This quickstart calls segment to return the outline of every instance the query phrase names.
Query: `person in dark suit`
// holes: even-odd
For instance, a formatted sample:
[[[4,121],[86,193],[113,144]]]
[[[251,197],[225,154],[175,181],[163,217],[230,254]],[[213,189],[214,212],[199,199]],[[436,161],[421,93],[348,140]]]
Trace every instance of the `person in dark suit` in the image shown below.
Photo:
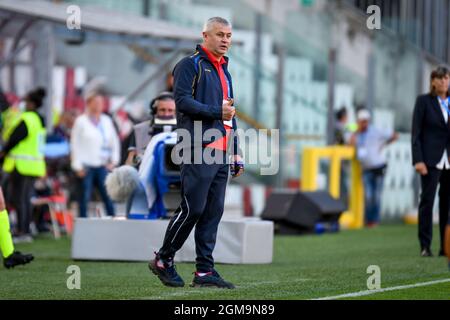
[[[417,98],[413,116],[412,131],[412,145],[413,165],[421,177],[421,193],[419,207],[419,239],[421,247],[421,257],[431,257],[432,229],[433,204],[438,185],[440,185],[439,198],[440,251],[439,255],[444,256],[444,245],[445,229],[448,221],[450,197],[450,122],[449,97],[450,71],[444,67],[439,67],[431,73],[430,93],[422,95]]]

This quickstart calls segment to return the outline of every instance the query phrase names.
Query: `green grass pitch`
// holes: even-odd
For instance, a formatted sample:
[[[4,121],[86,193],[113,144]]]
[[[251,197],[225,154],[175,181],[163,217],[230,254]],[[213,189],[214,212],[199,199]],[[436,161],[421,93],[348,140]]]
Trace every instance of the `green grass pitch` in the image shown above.
[[[313,299],[362,291],[367,290],[367,280],[370,275],[365,272],[370,265],[378,265],[381,270],[381,288],[388,288],[450,278],[447,259],[442,257],[420,258],[417,236],[417,227],[412,226],[388,225],[377,229],[353,231],[343,231],[337,234],[298,237],[276,236],[274,246],[274,262],[269,265],[217,265],[217,269],[225,279],[235,283],[237,290],[202,289],[186,287],[177,289],[163,287],[157,278],[150,273],[145,263],[96,262],[76,261],[70,260],[70,239],[54,240],[48,237],[41,237],[33,243],[18,245],[16,249],[35,254],[35,260],[30,265],[18,267],[12,270],[0,269],[0,299],[213,299],[218,300],[233,299]],[[379,293],[361,297],[356,299],[450,299],[450,282],[433,285]],[[81,290],[68,290],[66,283],[69,276],[66,272],[67,267],[74,264],[79,265],[81,272]],[[188,285],[191,281],[194,264],[184,263],[176,267]],[[434,229],[435,236],[433,252],[437,254],[438,230]]]

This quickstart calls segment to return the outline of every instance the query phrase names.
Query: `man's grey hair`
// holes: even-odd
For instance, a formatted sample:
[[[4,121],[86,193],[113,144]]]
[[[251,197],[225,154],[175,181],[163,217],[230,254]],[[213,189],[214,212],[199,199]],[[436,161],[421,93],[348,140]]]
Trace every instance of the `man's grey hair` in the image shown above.
[[[213,18],[209,18],[205,23],[203,28],[203,32],[206,32],[211,31],[214,24],[220,24],[226,26],[232,27],[232,24],[227,20],[221,17],[211,17]]]

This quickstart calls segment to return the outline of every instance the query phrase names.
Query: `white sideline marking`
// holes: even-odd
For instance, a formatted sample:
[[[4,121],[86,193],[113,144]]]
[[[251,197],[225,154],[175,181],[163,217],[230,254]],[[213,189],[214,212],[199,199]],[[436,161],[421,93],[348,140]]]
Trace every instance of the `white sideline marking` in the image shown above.
[[[333,300],[346,298],[357,297],[365,296],[374,294],[379,293],[391,291],[401,290],[420,287],[450,282],[450,279],[440,279],[442,280],[428,281],[430,282],[417,283],[409,285],[398,286],[379,289],[373,290],[368,290],[357,292],[339,295],[313,299],[311,300]]]

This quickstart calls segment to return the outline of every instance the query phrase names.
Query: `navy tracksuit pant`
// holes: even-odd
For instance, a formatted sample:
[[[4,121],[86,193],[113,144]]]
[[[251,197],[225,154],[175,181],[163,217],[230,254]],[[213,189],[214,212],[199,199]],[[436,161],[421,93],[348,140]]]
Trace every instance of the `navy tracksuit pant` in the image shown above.
[[[439,191],[439,218],[440,240],[440,250],[444,251],[445,232],[447,224],[450,220],[450,170],[440,170],[427,166],[428,171],[428,175],[424,176],[421,176],[421,187],[422,191],[419,206],[419,238],[422,249],[431,247],[433,227],[433,209],[436,192],[438,185],[440,186]]]
[[[229,164],[181,164],[181,192],[182,198],[181,203],[175,214],[171,219],[166,232],[162,248],[160,249],[159,254],[163,260],[172,259],[176,252],[182,247],[195,225],[196,261],[197,272],[208,272],[212,270],[214,266],[214,262],[212,254],[215,246],[218,227],[220,221],[223,214],[225,193],[229,172]]]

